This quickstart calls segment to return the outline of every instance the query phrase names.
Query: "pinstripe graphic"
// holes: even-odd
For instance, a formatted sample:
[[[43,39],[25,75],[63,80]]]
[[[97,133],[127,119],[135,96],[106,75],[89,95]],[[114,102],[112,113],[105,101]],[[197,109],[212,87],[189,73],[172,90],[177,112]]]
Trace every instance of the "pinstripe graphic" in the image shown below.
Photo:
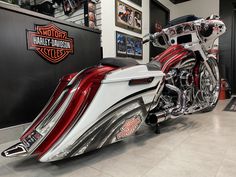
[[[177,62],[182,60],[183,58],[187,57],[188,52],[183,52],[180,54],[175,56],[171,59],[166,62],[162,68],[162,71],[165,72],[172,66],[170,65],[173,65]]]
[[[160,54],[155,57],[155,59],[161,58],[166,56],[170,51],[170,50],[174,50],[179,49],[183,46],[177,45],[176,45],[169,47],[169,48]]]
[[[179,67],[179,68],[184,69],[193,68],[194,67],[196,63],[196,59],[194,58],[190,58],[185,61],[181,62],[180,66]]]
[[[172,57],[174,55],[178,54],[184,51],[187,51],[183,49],[175,49],[177,50],[170,51],[170,53],[166,56],[160,60],[159,61],[164,64],[166,63],[164,62],[168,62],[171,56]]]
[[[163,59],[164,58],[168,56],[173,52],[180,49],[182,49],[184,48],[180,45],[174,45],[176,46],[172,46],[170,47],[162,53],[155,57],[155,60],[157,60],[161,62]]]
[[[132,95],[131,97],[129,96],[118,102],[114,105],[107,109],[101,116],[100,120],[97,122],[88,130],[72,145],[72,149],[67,152],[69,152],[67,156],[67,157],[74,156],[90,151],[96,149],[100,148],[109,144],[113,143],[112,140],[116,135],[116,133],[118,133],[124,122],[127,118],[130,118],[130,115],[141,111],[141,114],[144,118],[147,113],[147,109],[146,107],[151,103],[146,103],[146,106],[144,103],[142,97],[142,95],[146,95],[144,94],[151,92],[157,88],[153,86],[152,90],[148,89],[143,92],[138,92]],[[139,103],[131,110],[125,110],[128,107],[132,106],[132,104],[136,104]],[[117,117],[118,113],[116,112],[120,110],[124,110],[122,111],[123,113],[123,114]],[[125,114],[123,111],[124,111],[127,112]]]
[[[171,46],[166,50],[162,53],[157,56],[156,56],[154,60],[159,61],[161,63],[162,67],[162,72],[167,73],[170,68],[171,67],[175,65],[182,60],[185,59],[191,55],[195,55],[190,51],[186,49],[181,45],[175,45]]]
[[[165,62],[169,59],[168,58],[177,53],[179,53],[185,50],[186,49],[180,48],[176,48],[176,49],[168,51],[168,54],[159,59],[160,62],[163,63],[161,62]]]
[[[169,61],[163,66],[162,71],[166,73],[167,72],[169,71],[170,67],[175,65],[182,60],[187,57],[187,52],[185,52],[182,54],[183,56],[180,55]]]
[[[74,156],[96,149],[100,148],[109,144],[113,143],[118,140],[116,138],[116,134],[119,132],[125,121],[134,115],[140,115],[143,121],[147,113],[142,97],[140,97],[136,99],[124,104],[121,106],[110,112],[110,111],[102,118],[97,122],[86,132],[74,143],[71,150],[68,154],[67,157]],[[128,106],[134,105],[133,109],[123,112],[125,108],[130,107]]]

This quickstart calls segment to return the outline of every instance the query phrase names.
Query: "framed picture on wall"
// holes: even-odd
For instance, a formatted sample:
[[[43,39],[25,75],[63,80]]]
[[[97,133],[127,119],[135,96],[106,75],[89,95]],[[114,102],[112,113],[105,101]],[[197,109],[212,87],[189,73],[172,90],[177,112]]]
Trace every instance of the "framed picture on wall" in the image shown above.
[[[116,53],[117,57],[130,57],[136,59],[142,59],[143,55],[143,49],[142,38],[140,38],[123,33],[117,31],[116,34]]]
[[[122,33],[116,32],[116,55],[122,57],[126,57],[127,55],[127,48],[126,35]]]
[[[138,33],[142,33],[142,12],[126,4],[119,0],[115,0],[115,4],[116,4],[115,8],[116,8],[115,12],[116,18],[116,26],[133,31]]]
[[[142,0],[128,0],[140,6],[142,6]]]

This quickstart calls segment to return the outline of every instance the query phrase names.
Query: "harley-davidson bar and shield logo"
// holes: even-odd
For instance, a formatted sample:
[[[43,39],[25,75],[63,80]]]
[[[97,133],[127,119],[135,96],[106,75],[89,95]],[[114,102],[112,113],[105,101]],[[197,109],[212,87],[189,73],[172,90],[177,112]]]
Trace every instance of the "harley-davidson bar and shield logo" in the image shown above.
[[[126,120],[121,128],[119,132],[116,136],[117,139],[119,140],[127,137],[133,134],[137,129],[141,123],[142,121],[141,117],[138,115]]]
[[[27,30],[27,37],[28,49],[36,51],[38,54],[47,60],[52,63],[57,63],[61,61],[66,58],[69,54],[73,54],[74,52],[74,43],[73,38],[68,37],[68,33],[67,32],[62,30],[53,24],[52,23],[48,25],[35,25],[35,31],[33,31]]]

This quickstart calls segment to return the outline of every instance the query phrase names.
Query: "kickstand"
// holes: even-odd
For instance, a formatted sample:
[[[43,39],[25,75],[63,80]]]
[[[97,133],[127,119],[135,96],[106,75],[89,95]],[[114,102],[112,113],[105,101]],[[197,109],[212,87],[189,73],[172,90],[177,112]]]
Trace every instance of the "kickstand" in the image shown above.
[[[155,127],[155,132],[156,134],[160,134],[161,133],[160,130],[160,126],[158,122]]]

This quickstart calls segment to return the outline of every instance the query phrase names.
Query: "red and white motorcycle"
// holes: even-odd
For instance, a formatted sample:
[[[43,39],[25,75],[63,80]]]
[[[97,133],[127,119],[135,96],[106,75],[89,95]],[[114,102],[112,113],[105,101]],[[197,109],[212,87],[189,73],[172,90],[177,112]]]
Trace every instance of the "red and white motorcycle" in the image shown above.
[[[108,58],[101,60],[100,65],[91,67],[80,72],[71,74],[63,77],[60,81],[55,91],[47,104],[41,112],[20,138],[20,142],[2,152],[3,156],[8,157],[17,156],[36,155],[39,161],[44,162],[54,161],[82,154],[122,140],[132,135],[144,124],[158,127],[159,123],[168,119],[174,119],[183,115],[193,113],[199,111],[205,112],[210,111],[216,106],[218,100],[220,85],[220,77],[216,57],[208,52],[213,46],[215,40],[226,31],[225,25],[218,17],[213,15],[207,19],[199,18],[191,15],[178,18],[170,22],[169,26],[164,29],[160,32],[148,36],[144,42],[151,41],[154,46],[165,48],[164,52],[157,56],[149,63],[145,65],[139,64],[134,60],[130,59],[124,59]]]

